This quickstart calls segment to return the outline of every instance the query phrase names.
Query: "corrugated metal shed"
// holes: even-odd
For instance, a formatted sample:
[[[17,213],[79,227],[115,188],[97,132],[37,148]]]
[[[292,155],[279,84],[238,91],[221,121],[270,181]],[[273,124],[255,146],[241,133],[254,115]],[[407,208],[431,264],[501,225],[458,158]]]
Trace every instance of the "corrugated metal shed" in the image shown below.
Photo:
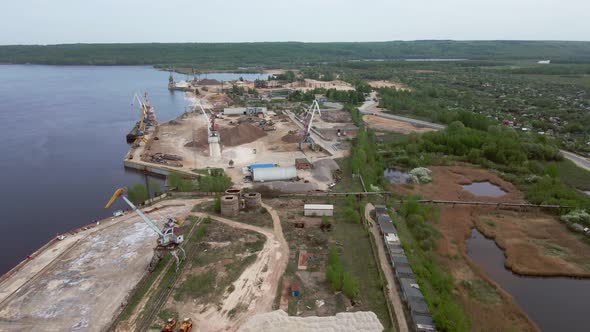
[[[225,115],[242,115],[246,114],[246,109],[245,107],[242,107],[238,108],[224,108],[223,113]]]
[[[334,206],[330,204],[305,204],[304,207],[304,209],[308,209],[329,210],[333,210],[334,208]]]
[[[293,179],[297,177],[297,172],[295,166],[289,166],[287,167],[283,167],[261,168],[256,168],[252,170],[253,180],[258,182],[271,181],[289,180]]]
[[[269,163],[261,163],[257,164],[253,164],[247,167],[251,170],[258,168],[268,168],[275,167],[275,164]]]
[[[334,206],[330,204],[305,204],[304,207],[304,215],[307,216],[333,216],[333,214]]]

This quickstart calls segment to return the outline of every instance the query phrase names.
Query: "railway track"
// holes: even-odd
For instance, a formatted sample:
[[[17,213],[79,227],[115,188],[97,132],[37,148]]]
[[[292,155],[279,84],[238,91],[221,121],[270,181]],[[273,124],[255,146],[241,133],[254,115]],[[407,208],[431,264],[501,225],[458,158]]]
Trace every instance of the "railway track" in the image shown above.
[[[170,295],[175,288],[179,277],[183,272],[186,265],[186,259],[189,257],[193,257],[196,253],[197,247],[194,241],[195,232],[203,219],[201,216],[194,224],[189,234],[189,239],[184,248],[187,249],[185,260],[181,262],[178,272],[175,272],[172,277],[170,284],[159,294],[155,300],[151,301],[152,305],[147,313],[139,316],[136,325],[135,331],[139,332],[143,332],[148,330],[156,316],[168,299]],[[174,261],[170,260],[162,273],[167,274],[169,273],[170,269],[174,269]],[[166,276],[164,275],[158,286],[159,289],[165,281]]]

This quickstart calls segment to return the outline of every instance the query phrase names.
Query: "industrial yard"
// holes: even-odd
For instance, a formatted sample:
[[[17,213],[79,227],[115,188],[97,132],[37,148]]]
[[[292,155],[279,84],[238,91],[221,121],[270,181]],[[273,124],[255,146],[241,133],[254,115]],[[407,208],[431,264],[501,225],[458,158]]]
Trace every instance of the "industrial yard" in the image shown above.
[[[558,205],[528,204],[515,186],[498,175],[468,165],[415,167],[406,172],[407,165],[420,165],[423,159],[410,161],[405,154],[419,148],[386,150],[387,144],[418,140],[421,134],[434,135],[446,126],[392,115],[378,106],[381,91],[413,92],[412,87],[396,81],[377,80],[349,83],[336,76],[329,80],[305,78],[303,72],[291,72],[295,79],[283,79],[290,71],[279,70],[267,80],[217,80],[202,78],[176,82],[171,71],[167,89],[191,101],[185,112],[169,121],[160,121],[147,93],[135,96],[141,116],[125,137],[130,145],[122,163],[146,175],[165,176],[165,194],[138,196],[136,186],[118,188],[105,208],[120,198],[132,209],[115,212],[115,216],[59,236],[0,279],[0,330],[37,329],[50,322],[51,330],[118,331],[273,331],[268,326],[319,331],[328,326],[344,330],[433,332],[457,321],[461,332],[474,322],[476,331],[516,329],[533,332],[539,329],[508,293],[481,271],[466,254],[466,240],[473,228],[493,239],[507,252],[505,266],[517,274],[588,277],[587,247],[548,214],[501,210],[494,203],[523,208],[562,208]],[[478,191],[487,184],[500,194],[481,203],[467,186],[474,185]],[[419,193],[426,204],[444,204],[441,208],[418,206],[411,215],[406,200]],[[383,169],[388,158],[403,165],[400,169]],[[388,173],[399,177],[394,184],[387,183]],[[440,233],[444,239],[433,240]]]
[[[104,220],[64,234],[51,242],[34,254],[26,261],[2,277],[0,285],[0,330],[4,331],[29,329],[33,330],[54,331],[77,330],[100,331],[109,327],[113,319],[125,304],[137,284],[147,272],[153,255],[153,247],[157,236],[132,212],[120,217]],[[194,201],[188,200],[168,200],[150,208],[146,213],[154,220],[162,220],[164,216],[185,217],[191,211]]]
[[[331,172],[336,170],[333,162],[327,169],[324,160],[347,157],[357,129],[352,123],[349,113],[345,110],[329,108],[322,111],[318,105],[290,104],[298,110],[286,108],[269,110],[265,107],[222,107],[217,101],[224,99],[219,87],[215,90],[206,79],[183,88],[193,101],[192,110],[173,120],[159,124],[156,129],[146,127],[144,136],[135,142],[125,159],[126,166],[140,169],[146,167],[175,170],[189,174],[212,168],[222,168],[238,187],[252,187],[254,182],[280,181],[265,185],[275,189],[296,188],[291,190],[302,192],[316,190],[327,190],[334,181]],[[270,173],[257,179],[251,166],[270,164],[272,169],[260,169],[258,173]],[[280,184],[285,180],[296,182],[295,186]],[[234,86],[238,83],[243,86],[249,82],[234,82]],[[177,83],[171,83],[177,89]],[[197,94],[193,91],[204,91]]]

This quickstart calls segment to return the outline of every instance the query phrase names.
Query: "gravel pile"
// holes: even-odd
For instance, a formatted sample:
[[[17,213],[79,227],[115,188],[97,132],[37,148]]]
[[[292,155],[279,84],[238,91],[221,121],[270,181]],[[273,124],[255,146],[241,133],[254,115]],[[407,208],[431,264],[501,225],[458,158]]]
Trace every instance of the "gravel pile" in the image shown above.
[[[332,173],[339,169],[339,165],[332,159],[323,159],[313,163],[314,167],[312,171],[313,177],[315,180],[323,182],[333,182],[333,178]]]

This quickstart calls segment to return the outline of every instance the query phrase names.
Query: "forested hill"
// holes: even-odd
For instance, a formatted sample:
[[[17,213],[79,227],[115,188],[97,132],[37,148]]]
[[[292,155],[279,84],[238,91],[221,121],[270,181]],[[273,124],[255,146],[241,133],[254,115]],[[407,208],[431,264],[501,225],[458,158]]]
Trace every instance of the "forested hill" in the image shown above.
[[[22,63],[79,65],[144,65],[167,64],[195,64],[201,67],[226,68],[261,66],[285,66],[324,62],[370,59],[374,60],[387,59],[451,58],[505,60],[513,60],[526,59],[531,60],[550,59],[554,62],[590,62],[590,42],[550,41],[393,41],[391,42],[322,43],[278,42],[256,43],[176,43],[172,44],[160,43],[138,44],[73,44],[38,46],[0,46],[0,63]]]

